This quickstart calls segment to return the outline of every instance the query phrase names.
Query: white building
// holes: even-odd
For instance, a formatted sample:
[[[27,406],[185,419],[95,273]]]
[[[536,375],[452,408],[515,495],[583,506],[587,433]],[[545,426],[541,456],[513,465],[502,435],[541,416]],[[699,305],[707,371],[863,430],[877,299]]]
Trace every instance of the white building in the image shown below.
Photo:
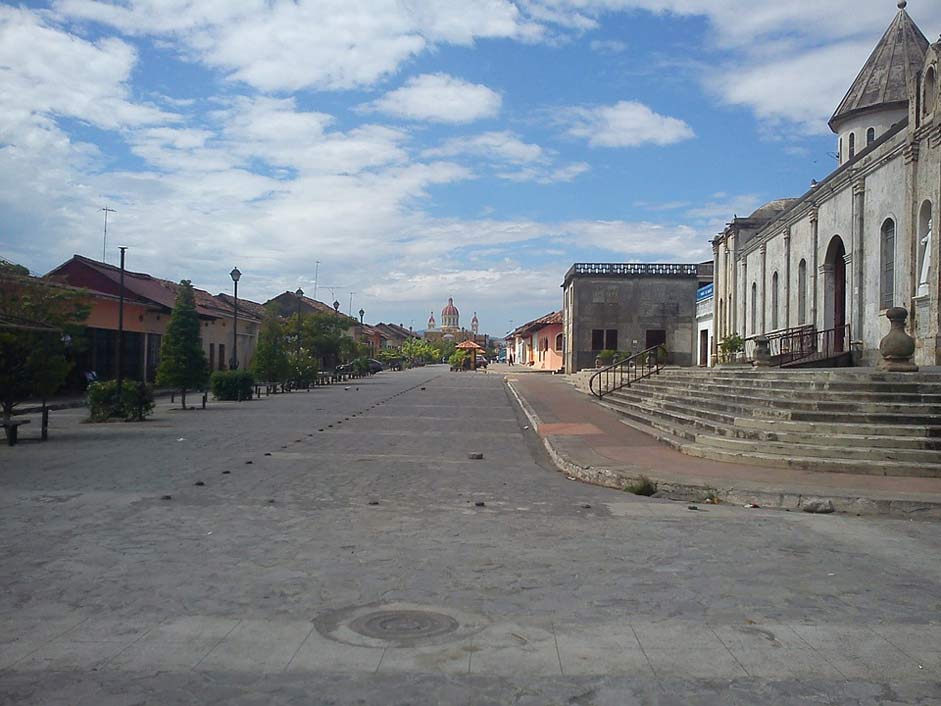
[[[884,315],[887,308],[900,305],[910,311],[909,332],[917,339],[916,364],[941,365],[941,335],[939,331],[939,240],[931,224],[941,202],[941,109],[938,86],[941,41],[931,45],[906,11],[906,1],[899,1],[899,11],[829,122],[837,138],[840,166],[800,198],[773,201],[746,218],[735,218],[714,241],[716,344],[734,333],[747,338],[763,334],[787,338],[798,327],[824,341],[824,331],[834,350],[858,350],[861,364],[873,364],[879,359],[878,344],[890,327]]]
[[[701,367],[710,367],[716,363],[712,353],[714,346],[714,334],[713,330],[714,320],[714,284],[708,284],[698,289],[696,297],[697,343],[697,350],[695,363]]]

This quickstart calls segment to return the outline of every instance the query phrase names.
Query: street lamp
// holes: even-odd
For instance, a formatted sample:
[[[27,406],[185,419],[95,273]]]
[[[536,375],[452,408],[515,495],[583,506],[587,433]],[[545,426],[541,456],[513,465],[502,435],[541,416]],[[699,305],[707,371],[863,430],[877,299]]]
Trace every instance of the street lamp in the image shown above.
[[[363,324],[363,320],[365,312],[362,308],[358,311],[361,325]]]
[[[125,253],[128,248],[125,246],[120,246],[120,270],[119,309],[117,359],[117,387],[119,398],[120,398],[123,381],[124,365],[124,306],[125,288],[124,284],[125,274]]]
[[[304,295],[303,291],[299,286],[295,293],[297,304],[297,340],[296,345],[298,358],[300,354],[301,330],[301,299]]]
[[[230,366],[230,370],[237,370],[239,365],[237,354],[237,332],[238,310],[238,283],[242,274],[235,266],[229,274],[234,283],[234,306],[233,329],[233,337],[232,356]]]
[[[335,311],[337,327],[337,332],[339,335],[339,308],[340,304],[338,300],[333,301],[333,307]],[[339,363],[339,346],[337,352],[337,358],[336,363]]]

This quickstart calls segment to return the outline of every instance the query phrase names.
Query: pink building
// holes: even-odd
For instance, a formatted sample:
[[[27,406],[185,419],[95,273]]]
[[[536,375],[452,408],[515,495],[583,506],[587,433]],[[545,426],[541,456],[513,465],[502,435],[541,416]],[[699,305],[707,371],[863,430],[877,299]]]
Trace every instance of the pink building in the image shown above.
[[[562,319],[562,312],[558,311],[522,325],[509,334],[506,339],[507,343],[508,357],[512,355],[515,364],[527,366],[537,370],[558,371],[563,368],[564,341]]]

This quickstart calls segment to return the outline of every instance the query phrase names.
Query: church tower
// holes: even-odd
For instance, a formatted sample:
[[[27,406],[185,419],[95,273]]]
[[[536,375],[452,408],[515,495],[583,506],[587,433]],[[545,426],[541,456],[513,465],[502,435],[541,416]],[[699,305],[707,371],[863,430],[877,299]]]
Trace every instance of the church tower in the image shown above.
[[[476,311],[474,315],[471,322],[471,327],[472,333],[476,336],[479,330],[479,323]]]
[[[923,67],[929,44],[927,39],[906,11],[907,0],[898,0],[899,11],[829,121],[830,129],[838,135],[839,161],[841,165],[851,160],[883,135],[894,125],[905,119],[908,114],[909,87]]]
[[[435,330],[437,325],[436,322],[434,315],[434,313],[432,310],[430,317],[428,321],[428,327],[427,325],[428,330]]]

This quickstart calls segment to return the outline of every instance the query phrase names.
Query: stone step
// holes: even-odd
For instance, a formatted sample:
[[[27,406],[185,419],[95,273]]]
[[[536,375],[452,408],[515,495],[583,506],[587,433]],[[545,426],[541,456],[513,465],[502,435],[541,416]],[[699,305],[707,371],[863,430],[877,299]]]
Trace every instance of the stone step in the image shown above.
[[[727,411],[740,410],[744,413],[751,410],[770,408],[779,410],[784,407],[796,410],[868,413],[905,413],[913,415],[936,415],[941,424],[941,405],[894,402],[881,403],[869,400],[861,401],[820,399],[807,395],[797,399],[768,396],[766,392],[750,394],[744,399],[741,391],[735,392],[729,390],[704,392],[691,395],[699,402],[709,402],[711,407]],[[648,385],[643,387],[636,385],[609,394],[634,399],[656,399],[675,402],[688,400],[691,396],[665,386]]]
[[[941,426],[919,425],[913,425],[905,424],[889,426],[885,425],[851,424],[837,422],[821,423],[776,420],[771,423],[767,420],[750,418],[737,418],[734,423],[736,427],[758,430],[779,430],[783,432],[808,433],[815,433],[841,435],[849,433],[868,434],[885,434],[894,437],[910,437],[919,438],[924,437],[936,439],[941,437]]]
[[[792,468],[825,472],[863,474],[869,475],[923,477],[941,477],[941,464],[932,464],[919,466],[895,461],[876,461],[860,459],[825,459],[796,456],[780,456],[751,452],[747,453],[727,450],[705,445],[661,431],[645,423],[626,418],[621,421],[630,427],[647,434],[664,443],[688,455],[739,464],[752,463],[759,466]]]
[[[878,449],[901,449],[924,450],[941,458],[941,427],[896,426],[839,424],[816,425],[803,423],[797,424],[775,420],[750,420],[736,419],[731,425],[702,419],[691,415],[659,408],[654,404],[640,404],[614,403],[609,402],[605,405],[624,416],[641,421],[684,438],[693,439],[706,433],[716,436],[758,442],[778,442],[812,446],[860,447]],[[931,432],[938,436],[928,436]]]
[[[934,467],[941,476],[941,453],[933,449],[910,449],[832,444],[744,439],[704,434],[696,435],[695,443],[729,451],[749,454],[756,453],[789,458],[794,456],[817,459],[833,459],[887,461],[911,464],[916,467]],[[819,443],[827,439],[818,438]]]
[[[720,393],[732,391],[753,390],[762,394],[784,399],[803,399],[809,396],[820,399],[829,399],[834,401],[849,400],[869,400],[881,402],[890,402],[936,404],[941,408],[941,387],[936,392],[900,391],[889,384],[876,389],[866,386],[856,386],[844,385],[838,388],[831,386],[814,387],[792,383],[782,383],[777,387],[711,382],[692,383],[692,382],[663,379],[647,379],[631,384],[631,388],[650,390],[668,389],[688,394],[707,394],[714,391]]]

